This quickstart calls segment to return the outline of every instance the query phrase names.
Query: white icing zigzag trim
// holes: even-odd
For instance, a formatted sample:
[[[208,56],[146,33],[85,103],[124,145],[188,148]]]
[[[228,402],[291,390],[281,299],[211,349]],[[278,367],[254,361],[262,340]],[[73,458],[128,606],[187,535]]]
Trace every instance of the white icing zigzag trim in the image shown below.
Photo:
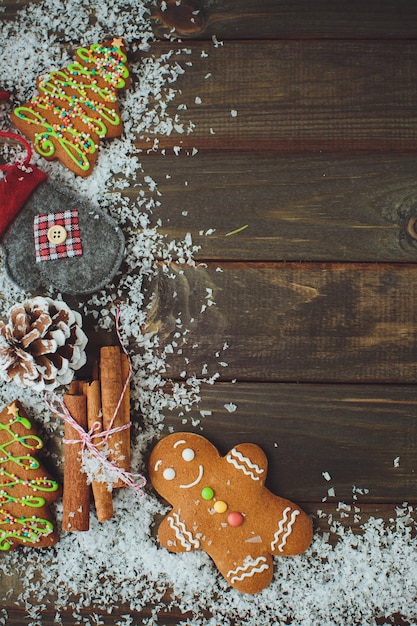
[[[185,523],[180,520],[178,513],[173,513],[168,519],[171,528],[174,530],[176,538],[180,541],[181,545],[188,551],[199,548],[200,544],[199,540],[194,538],[191,532],[186,529]]]
[[[244,474],[250,476],[253,480],[257,481],[261,478],[253,473],[261,474],[266,470],[260,468],[257,464],[253,463],[249,458],[243,456],[240,452],[233,448],[226,457],[226,460],[230,463],[235,466],[235,468],[244,472]]]
[[[281,553],[286,544],[288,536],[290,535],[297,516],[300,514],[300,510],[294,510],[289,521],[285,529],[286,524],[288,519],[288,514],[291,510],[291,506],[284,509],[282,518],[279,522],[277,531],[275,532],[273,540],[271,543],[271,551],[274,551],[281,535],[284,531],[281,541],[280,545],[278,545],[278,549]]]
[[[230,577],[231,583],[239,582],[248,577],[252,577],[256,574],[261,572],[269,568],[269,566],[267,563],[267,559],[263,556],[261,556],[254,560],[249,557],[243,566],[238,566],[235,570],[231,570],[227,573],[227,577]]]

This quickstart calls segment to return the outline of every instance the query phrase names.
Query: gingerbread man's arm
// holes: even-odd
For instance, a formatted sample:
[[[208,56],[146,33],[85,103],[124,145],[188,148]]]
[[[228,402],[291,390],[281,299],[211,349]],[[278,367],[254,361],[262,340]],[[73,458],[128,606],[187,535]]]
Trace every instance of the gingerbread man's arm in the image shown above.
[[[226,456],[225,460],[234,467],[239,472],[241,472],[242,477],[246,477],[248,481],[253,481],[261,486],[265,481],[267,473],[267,459],[262,449],[255,444],[244,443],[246,444],[240,444],[231,449]]]
[[[200,540],[194,536],[191,529],[187,525],[184,519],[182,519],[180,510],[173,509],[164,519],[161,523],[158,532],[158,537],[161,545],[173,552],[186,552],[201,548],[200,547]]]
[[[313,530],[311,521],[307,514],[297,507],[290,501],[280,499],[282,506],[276,507],[275,511],[271,516],[271,522],[274,517],[274,523],[271,529],[270,543],[269,550],[271,554],[283,556],[287,556],[300,554],[306,550],[311,543]]]

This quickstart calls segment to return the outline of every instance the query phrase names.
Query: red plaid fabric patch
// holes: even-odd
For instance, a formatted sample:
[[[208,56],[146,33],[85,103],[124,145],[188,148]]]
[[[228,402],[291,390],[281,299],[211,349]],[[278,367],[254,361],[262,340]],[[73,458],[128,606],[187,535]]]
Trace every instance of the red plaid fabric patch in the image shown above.
[[[34,230],[36,261],[39,262],[64,258],[82,256],[82,249],[79,226],[78,211],[76,208],[66,211],[53,214],[43,214],[35,215],[34,220]]]

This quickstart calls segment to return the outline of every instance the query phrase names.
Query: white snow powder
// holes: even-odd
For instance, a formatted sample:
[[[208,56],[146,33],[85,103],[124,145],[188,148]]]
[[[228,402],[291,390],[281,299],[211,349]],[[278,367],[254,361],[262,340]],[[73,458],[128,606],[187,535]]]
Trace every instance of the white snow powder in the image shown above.
[[[64,533],[56,547],[41,552],[31,549],[3,554],[0,563],[1,576],[18,576],[24,589],[14,600],[26,613],[26,618],[38,624],[48,603],[47,593],[55,594],[56,624],[61,623],[60,610],[72,609],[77,623],[101,623],[95,609],[109,610],[122,602],[134,612],[150,604],[154,613],[168,606],[193,615],[192,626],[267,623],[311,626],[326,624],[374,624],[376,618],[400,613],[415,624],[417,590],[416,541],[413,537],[415,511],[408,504],[398,508],[390,527],[377,519],[368,520],[359,536],[329,519],[330,533],[316,536],[306,555],[288,559],[276,558],[274,582],[257,596],[245,596],[228,587],[204,552],[173,554],[158,547],[152,533],[155,517],[166,512],[162,504],[150,491],[140,500],[128,489],[118,490],[114,497],[115,517],[101,525],[92,514],[90,531],[83,533]],[[188,233],[183,240],[168,242],[149,218],[158,207],[158,184],[146,173],[146,164],[135,151],[134,142],[138,135],[154,135],[148,150],[159,151],[156,135],[192,132],[192,121],[186,129],[179,116],[169,117],[166,104],[179,97],[174,84],[188,65],[181,62],[181,54],[189,55],[190,50],[182,50],[178,58],[174,53],[159,57],[145,57],[131,65],[131,71],[140,80],[120,98],[125,134],[101,145],[99,158],[90,178],[79,180],[57,163],[35,159],[54,180],[95,201],[125,227],[127,270],[117,286],[113,285],[80,304],[85,314],[92,315],[103,329],[113,329],[113,301],[123,300],[120,334],[127,345],[134,340],[136,344],[133,356],[132,404],[142,423],[133,427],[132,468],[144,472],[144,456],[153,440],[161,434],[165,412],[181,408],[184,416],[195,406],[201,418],[191,420],[204,431],[204,422],[213,412],[199,409],[202,384],[214,384],[220,374],[216,373],[206,380],[207,366],[203,365],[201,378],[190,377],[184,369],[184,382],[175,382],[167,392],[166,356],[176,351],[187,331],[178,320],[178,337],[160,354],[158,334],[145,328],[152,300],[144,307],[144,283],[157,274],[156,258],[168,268],[171,260],[177,257],[192,267],[197,249]],[[1,25],[2,55],[0,86],[14,92],[15,103],[22,103],[35,93],[37,76],[65,66],[72,60],[71,47],[102,41],[110,34],[125,38],[129,52],[146,51],[152,36],[146,2],[139,0],[40,0],[17,14],[16,19]],[[31,415],[43,422],[45,440],[63,435],[63,425],[47,410],[43,399],[30,390],[21,390],[5,384],[0,385],[0,401],[3,406],[19,396]],[[0,273],[0,314],[26,296]],[[136,201],[123,196],[123,188],[136,186],[139,191]],[[127,626],[137,623],[128,610],[116,624]],[[90,621],[76,615],[82,607],[90,607]],[[0,129],[10,129],[8,116],[0,114]],[[353,487],[353,498],[367,494],[367,489]],[[62,502],[54,504],[58,521],[62,515]],[[228,412],[235,412],[238,406],[231,402],[223,405]],[[7,623],[6,611],[0,608],[0,624]],[[10,603],[14,593],[11,588],[3,600]],[[202,308],[213,302],[208,291]],[[340,516],[350,511],[339,502]],[[181,152],[180,140],[173,150],[177,155]],[[340,539],[333,547],[332,532]],[[214,47],[224,45],[213,36]],[[354,507],[357,522],[361,508]],[[330,480],[329,472],[323,472],[324,480]],[[327,518],[322,510],[316,516]],[[156,616],[147,622],[157,624]],[[210,56],[203,49],[201,58]],[[59,462],[54,452],[50,459]],[[197,147],[191,153],[198,158]]]

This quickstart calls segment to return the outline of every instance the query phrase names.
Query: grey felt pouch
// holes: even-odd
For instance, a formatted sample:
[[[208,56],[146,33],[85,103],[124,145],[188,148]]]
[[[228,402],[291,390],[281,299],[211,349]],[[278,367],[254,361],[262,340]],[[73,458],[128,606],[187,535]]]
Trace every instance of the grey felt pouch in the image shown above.
[[[0,170],[6,174],[0,181],[0,238],[4,247],[5,269],[9,277],[24,290],[32,292],[43,286],[55,288],[67,294],[88,294],[103,288],[115,275],[123,259],[124,247],[124,237],[117,223],[102,211],[47,180],[47,175],[36,166],[30,163],[32,153],[30,143],[13,132],[0,131],[0,138],[20,143],[26,149],[26,156],[23,161],[10,164],[0,164]]]
[[[115,275],[122,261],[124,250],[124,237],[116,222],[102,211],[75,197],[50,181],[44,181],[33,192],[7,230],[2,241],[5,252],[5,264],[6,270],[11,279],[24,290],[32,292],[43,286],[52,286],[66,294],[85,294],[94,292],[104,287]]]

